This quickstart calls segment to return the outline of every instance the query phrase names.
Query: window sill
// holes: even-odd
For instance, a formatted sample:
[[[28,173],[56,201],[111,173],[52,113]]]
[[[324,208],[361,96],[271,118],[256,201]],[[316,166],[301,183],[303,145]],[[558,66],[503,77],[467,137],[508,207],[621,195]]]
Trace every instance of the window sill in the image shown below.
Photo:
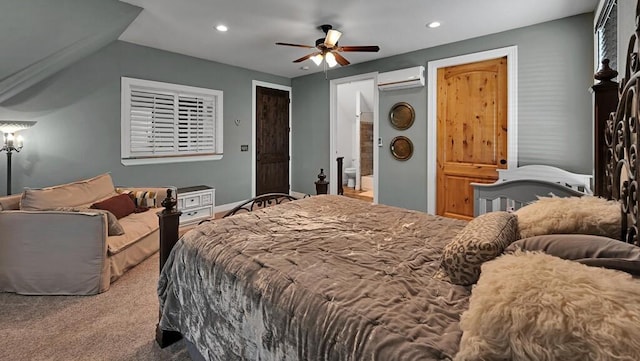
[[[204,161],[219,160],[223,158],[223,154],[214,154],[216,155],[198,156],[170,157],[146,158],[125,158],[121,159],[121,163],[126,166],[144,165],[153,164],[163,164],[174,163],[193,162]]]

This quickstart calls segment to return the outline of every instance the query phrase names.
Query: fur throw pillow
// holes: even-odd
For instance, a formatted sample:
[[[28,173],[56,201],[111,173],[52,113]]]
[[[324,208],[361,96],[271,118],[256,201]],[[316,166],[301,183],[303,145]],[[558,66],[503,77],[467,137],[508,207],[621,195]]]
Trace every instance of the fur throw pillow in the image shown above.
[[[587,266],[541,253],[518,251],[514,254],[502,256],[483,265],[481,277],[472,292],[469,308],[461,317],[460,325],[463,335],[455,361],[488,360],[588,361],[593,360],[640,360],[640,295],[640,282],[629,275],[621,272]]]
[[[581,197],[541,197],[533,203],[519,209],[515,213],[518,219],[518,226],[519,238],[525,238],[539,235],[565,233],[566,234],[575,233],[597,235],[616,239],[620,237],[621,227],[621,207],[618,202],[592,196],[585,196]]]

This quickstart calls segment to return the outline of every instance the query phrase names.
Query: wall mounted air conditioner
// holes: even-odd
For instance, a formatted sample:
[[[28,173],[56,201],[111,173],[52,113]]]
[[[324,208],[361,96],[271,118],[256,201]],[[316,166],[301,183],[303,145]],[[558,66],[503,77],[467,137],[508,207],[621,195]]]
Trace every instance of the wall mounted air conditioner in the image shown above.
[[[424,66],[418,66],[414,67],[408,68],[378,74],[378,88],[383,91],[390,90],[410,88],[417,87],[421,87],[425,85],[424,70]]]

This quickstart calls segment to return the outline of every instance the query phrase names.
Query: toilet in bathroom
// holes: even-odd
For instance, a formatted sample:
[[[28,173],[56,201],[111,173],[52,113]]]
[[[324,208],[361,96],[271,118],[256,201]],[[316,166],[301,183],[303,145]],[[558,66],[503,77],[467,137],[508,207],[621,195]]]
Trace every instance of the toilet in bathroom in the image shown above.
[[[345,173],[347,180],[347,187],[354,188],[355,188],[355,182],[356,172],[356,168],[345,168]]]

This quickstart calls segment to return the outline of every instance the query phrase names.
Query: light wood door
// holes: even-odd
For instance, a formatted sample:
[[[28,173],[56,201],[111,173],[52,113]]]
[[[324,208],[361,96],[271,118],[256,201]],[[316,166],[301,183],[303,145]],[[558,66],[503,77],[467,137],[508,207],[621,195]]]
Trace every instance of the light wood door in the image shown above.
[[[284,193],[289,193],[289,105],[290,99],[288,91],[262,87],[257,87],[256,96],[256,195],[275,192]]]
[[[473,191],[470,182],[493,183],[498,177],[497,168],[506,168],[507,158],[507,57],[448,67],[438,69],[437,120],[437,185],[436,214],[444,216],[470,220],[473,216]]]

